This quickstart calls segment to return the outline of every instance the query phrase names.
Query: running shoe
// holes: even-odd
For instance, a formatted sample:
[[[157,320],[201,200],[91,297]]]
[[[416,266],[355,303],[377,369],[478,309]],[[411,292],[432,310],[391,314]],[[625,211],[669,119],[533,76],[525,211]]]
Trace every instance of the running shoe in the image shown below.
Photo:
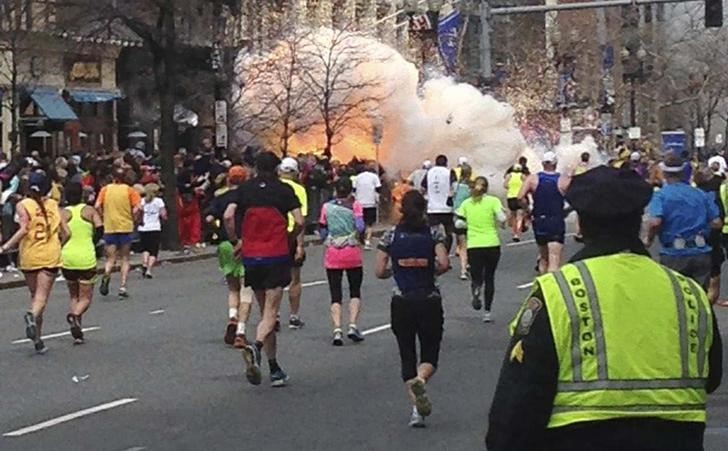
[[[230,345],[234,344],[238,321],[234,319],[230,319],[226,327],[225,335],[224,336],[224,340],[225,344]]]
[[[371,241],[367,240],[364,245],[363,249],[366,250],[372,250],[372,248]]]
[[[340,329],[336,329],[333,333],[333,337],[332,342],[333,346],[343,346],[343,334],[341,330]]]
[[[260,352],[255,345],[248,345],[243,350],[243,356],[246,366],[246,379],[253,385],[261,385],[260,359],[261,360]]]
[[[25,332],[28,339],[35,341],[37,337],[37,327],[34,315],[30,312],[26,312],[24,315],[24,319],[26,326]]]
[[[417,412],[416,408],[413,408],[408,426],[414,428],[423,428],[426,426],[425,423],[425,418]]]
[[[270,378],[272,388],[273,387],[284,387],[289,379],[286,373],[279,367],[275,372],[271,373]]]
[[[520,237],[513,236],[512,241],[515,243],[519,243],[520,241]]]
[[[491,312],[487,310],[484,312],[483,321],[484,323],[488,323],[492,322]]]
[[[37,354],[44,354],[47,350],[47,348],[42,340],[39,340],[34,343],[34,347]]]
[[[146,278],[147,271],[147,267],[142,266],[141,269],[141,274],[142,278]]]
[[[239,349],[244,349],[247,345],[248,344],[245,335],[236,335],[234,339],[233,346],[234,348]]]
[[[574,237],[574,241],[578,243],[583,243],[584,241],[583,236],[581,235],[575,235]]]
[[[465,281],[469,280],[468,279],[468,277],[467,273],[464,272],[460,274],[460,280]]]
[[[472,290],[472,307],[477,311],[481,309],[482,307],[482,302],[480,298],[480,288],[476,288]]]
[[[71,334],[74,340],[83,340],[84,336],[78,316],[74,314],[69,313],[66,318],[68,324],[71,326],[70,329]]]
[[[427,396],[425,384],[422,380],[417,379],[411,386],[411,390],[415,397],[415,403],[416,411],[421,415],[425,417],[430,415],[432,410],[432,404],[428,396]]]
[[[301,321],[299,317],[295,316],[291,316],[289,320],[289,329],[296,330],[297,330],[301,328],[306,324],[302,321]]]
[[[350,326],[348,330],[347,337],[354,342],[357,343],[361,342],[365,340],[365,338],[361,333],[356,327]]]
[[[119,289],[118,296],[119,298],[124,299],[129,298],[129,295],[127,291],[126,287],[120,287]]]
[[[103,275],[101,283],[99,287],[99,291],[102,296],[107,296],[109,293],[110,276],[106,275]]]

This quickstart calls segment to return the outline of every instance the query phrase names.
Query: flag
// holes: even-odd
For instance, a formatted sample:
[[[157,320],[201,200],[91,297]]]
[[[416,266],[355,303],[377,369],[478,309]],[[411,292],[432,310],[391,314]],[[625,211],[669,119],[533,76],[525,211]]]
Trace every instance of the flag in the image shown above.
[[[456,69],[459,50],[459,33],[462,22],[462,16],[459,11],[454,10],[439,20],[438,27],[438,40],[439,52],[448,74],[454,73]]]

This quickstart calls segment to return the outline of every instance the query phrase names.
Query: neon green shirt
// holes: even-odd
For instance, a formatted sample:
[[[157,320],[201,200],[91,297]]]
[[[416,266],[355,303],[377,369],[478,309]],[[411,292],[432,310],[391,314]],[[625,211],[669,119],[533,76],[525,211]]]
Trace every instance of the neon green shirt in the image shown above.
[[[294,181],[285,178],[281,178],[281,181],[291,186],[295,194],[301,205],[301,213],[304,218],[308,215],[308,206],[306,189],[300,184]],[[288,232],[292,231],[294,227],[294,221],[293,217],[289,212],[288,217]]]
[[[503,209],[501,202],[498,198],[488,195],[484,195],[478,202],[472,197],[465,200],[457,211],[457,215],[464,218],[467,224],[467,249],[500,246],[500,241],[498,233],[498,223],[497,216]]]

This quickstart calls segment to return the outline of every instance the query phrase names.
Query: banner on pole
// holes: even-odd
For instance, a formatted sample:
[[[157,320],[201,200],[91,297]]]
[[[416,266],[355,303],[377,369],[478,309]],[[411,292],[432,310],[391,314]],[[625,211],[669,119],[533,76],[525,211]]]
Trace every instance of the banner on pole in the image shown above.
[[[438,27],[438,40],[439,52],[446,70],[449,75],[456,71],[459,48],[459,33],[462,23],[462,16],[459,10],[454,10],[439,20]]]

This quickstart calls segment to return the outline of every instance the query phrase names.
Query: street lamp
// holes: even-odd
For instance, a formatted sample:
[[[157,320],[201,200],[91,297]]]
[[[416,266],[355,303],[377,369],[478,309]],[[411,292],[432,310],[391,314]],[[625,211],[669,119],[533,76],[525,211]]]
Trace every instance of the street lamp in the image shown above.
[[[623,69],[623,81],[630,83],[630,126],[634,127],[637,125],[636,114],[636,95],[635,82],[644,82],[645,78],[644,61],[647,56],[647,52],[641,46],[639,43],[630,42],[621,52]]]

